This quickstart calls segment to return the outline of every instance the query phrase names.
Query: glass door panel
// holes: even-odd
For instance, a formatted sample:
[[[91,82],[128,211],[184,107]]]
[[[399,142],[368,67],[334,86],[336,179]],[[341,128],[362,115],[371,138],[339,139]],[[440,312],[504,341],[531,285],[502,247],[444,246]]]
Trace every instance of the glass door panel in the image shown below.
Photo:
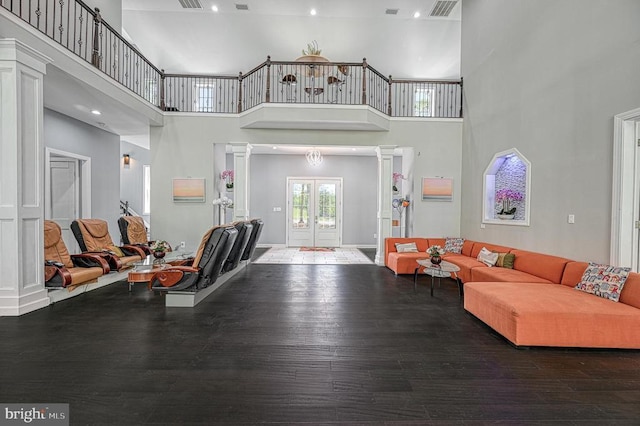
[[[292,213],[291,217],[292,221],[291,226],[294,229],[309,229],[310,225],[309,221],[309,217],[311,194],[311,183],[296,183],[294,182],[292,186]]]
[[[322,183],[318,185],[318,225],[319,229],[336,229],[336,208],[337,204],[336,187],[336,183]]]
[[[341,193],[342,179],[299,179],[289,178],[289,189],[287,211],[287,245],[293,247],[339,247],[341,240]]]

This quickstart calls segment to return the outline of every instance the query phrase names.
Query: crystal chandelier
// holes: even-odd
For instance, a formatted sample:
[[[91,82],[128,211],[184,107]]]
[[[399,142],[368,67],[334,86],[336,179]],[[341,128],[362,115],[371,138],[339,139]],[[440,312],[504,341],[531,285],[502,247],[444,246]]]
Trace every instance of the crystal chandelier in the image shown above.
[[[319,150],[313,149],[309,150],[306,154],[306,158],[309,164],[313,166],[317,166],[321,164],[323,162],[323,158],[321,153]]]

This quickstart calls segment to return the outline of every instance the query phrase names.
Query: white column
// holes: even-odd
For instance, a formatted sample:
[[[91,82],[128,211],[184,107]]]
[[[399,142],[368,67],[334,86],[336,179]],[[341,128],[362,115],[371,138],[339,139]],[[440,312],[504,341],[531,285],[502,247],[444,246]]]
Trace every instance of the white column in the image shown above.
[[[249,181],[250,167],[249,160],[252,147],[249,143],[242,143],[232,142],[230,144],[232,148],[234,167],[234,198],[233,221],[244,220],[249,219]]]
[[[377,217],[378,221],[377,234],[377,249],[375,259],[376,264],[384,266],[385,239],[392,236],[392,189],[393,183],[392,179],[393,169],[393,157],[395,146],[389,145],[379,146],[376,149],[378,161],[378,202]]]
[[[0,296],[0,316],[24,314],[48,305],[49,299],[44,284],[44,247],[43,243],[44,193],[43,92],[43,77],[50,59],[15,39],[0,39],[0,183]]]

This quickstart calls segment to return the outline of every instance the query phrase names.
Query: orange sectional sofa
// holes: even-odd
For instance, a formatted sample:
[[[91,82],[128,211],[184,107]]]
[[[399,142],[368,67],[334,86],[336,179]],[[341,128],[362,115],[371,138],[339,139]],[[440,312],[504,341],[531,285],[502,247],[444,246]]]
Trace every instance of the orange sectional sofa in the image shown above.
[[[544,346],[640,349],[640,274],[630,272],[621,292],[619,303],[574,289],[589,264],[559,257],[492,244],[465,240],[461,254],[445,253],[444,259],[459,266],[458,278],[464,283],[464,308],[517,346]],[[416,259],[426,258],[426,248],[435,244],[445,247],[445,238],[387,238],[385,245],[385,265],[398,274],[413,274],[417,266]],[[475,259],[483,246],[494,252],[514,253],[515,257],[513,269],[487,266]],[[395,243],[415,242],[419,253],[397,253]]]

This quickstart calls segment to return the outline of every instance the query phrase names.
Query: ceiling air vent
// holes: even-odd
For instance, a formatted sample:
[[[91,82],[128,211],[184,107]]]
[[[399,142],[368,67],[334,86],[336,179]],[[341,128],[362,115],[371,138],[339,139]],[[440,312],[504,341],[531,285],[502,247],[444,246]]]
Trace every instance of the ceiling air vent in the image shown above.
[[[199,0],[178,0],[182,7],[186,9],[203,9],[203,8]]]
[[[453,1],[442,1],[440,0],[436,2],[429,15],[431,17],[448,17],[452,10],[458,2],[457,0]]]
[[[386,9],[385,14],[390,15],[397,15],[399,9]]]
[[[239,10],[249,10],[249,8],[247,4],[235,4],[236,9]]]

